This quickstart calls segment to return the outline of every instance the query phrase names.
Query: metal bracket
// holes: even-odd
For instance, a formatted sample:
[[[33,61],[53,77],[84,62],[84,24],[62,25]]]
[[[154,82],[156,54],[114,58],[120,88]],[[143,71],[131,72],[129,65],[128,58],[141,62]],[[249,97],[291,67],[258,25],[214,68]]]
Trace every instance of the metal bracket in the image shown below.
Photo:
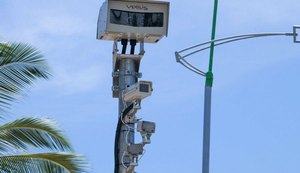
[[[181,57],[179,53],[179,52],[176,51],[175,54],[176,62],[180,62]]]
[[[139,53],[134,55],[128,54],[119,54],[118,44],[118,40],[115,40],[113,46],[113,63],[112,61],[113,70],[112,74],[113,80],[113,86],[118,86],[119,84],[119,76],[122,75],[133,75],[137,77],[137,78],[141,78],[143,74],[139,73],[139,69],[141,60],[142,59],[145,52],[144,49],[144,42],[142,41],[140,41],[140,51]],[[119,71],[120,65],[120,61],[123,59],[130,59],[134,60],[135,64],[135,68],[136,70],[137,71],[124,74],[120,74]],[[120,90],[113,90],[113,94],[112,92],[113,98],[118,98],[119,94],[118,91]]]
[[[300,35],[296,32],[299,30],[300,30],[300,26],[295,25],[294,27],[293,25],[293,33],[294,43],[300,43],[300,40],[296,38]]]
[[[135,115],[137,111],[141,109],[140,101],[136,101],[132,103],[122,111],[123,122],[127,124],[130,123],[136,123],[137,121],[136,117]]]

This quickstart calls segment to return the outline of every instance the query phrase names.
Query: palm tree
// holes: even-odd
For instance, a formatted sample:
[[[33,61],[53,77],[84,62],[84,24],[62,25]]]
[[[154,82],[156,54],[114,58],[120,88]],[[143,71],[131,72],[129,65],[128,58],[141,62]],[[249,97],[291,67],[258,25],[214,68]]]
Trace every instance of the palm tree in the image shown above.
[[[65,138],[63,133],[58,126],[56,122],[50,119],[42,118],[31,117],[27,118],[18,119],[0,126],[0,172],[4,173],[80,173],[87,172],[87,165],[83,157],[72,152],[73,151],[70,144]],[[18,97],[29,86],[37,79],[41,78],[48,79],[49,76],[47,64],[42,55],[34,48],[27,44],[19,43],[0,43],[0,112],[4,112]],[[29,151],[34,151],[34,154],[29,154]],[[39,151],[49,151],[45,153]]]

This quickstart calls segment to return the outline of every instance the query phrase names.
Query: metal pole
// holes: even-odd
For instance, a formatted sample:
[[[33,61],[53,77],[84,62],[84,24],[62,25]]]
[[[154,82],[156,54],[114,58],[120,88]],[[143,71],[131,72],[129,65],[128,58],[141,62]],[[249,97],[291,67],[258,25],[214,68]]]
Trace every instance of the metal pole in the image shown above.
[[[124,105],[122,97],[122,91],[126,88],[136,83],[137,82],[137,78],[135,74],[135,64],[134,60],[125,58],[120,61],[119,80],[119,115],[120,117],[123,110],[126,105]],[[122,124],[119,142],[119,161],[120,165],[119,166],[119,173],[126,173],[125,168],[122,163],[124,163],[124,165],[128,167],[130,163],[131,163],[133,158],[129,156],[124,155],[125,147],[127,143],[133,144],[134,142],[134,124],[127,124],[132,128],[128,128],[126,125]]]
[[[207,86],[205,87],[204,110],[204,122],[203,141],[203,152],[202,169],[202,173],[209,173],[210,149],[210,134],[211,116],[211,102],[212,88],[211,86]]]
[[[211,40],[215,40],[216,27],[217,17],[218,4],[218,0],[215,0],[214,3],[213,21],[212,26]],[[209,71],[207,72],[212,72],[213,62],[214,51],[215,43],[213,42],[211,43],[210,52],[209,68]]]
[[[213,78],[213,71],[212,73],[213,64],[214,48],[215,44],[216,43],[212,42],[210,48],[209,71],[206,74],[205,99],[204,97],[204,115],[203,136],[203,148],[202,169],[202,173],[209,173],[210,149],[210,138],[211,118],[211,98],[212,94]],[[218,0],[215,0],[214,3],[213,21],[212,25],[212,29],[211,40],[215,40],[216,27],[217,15],[218,4]]]

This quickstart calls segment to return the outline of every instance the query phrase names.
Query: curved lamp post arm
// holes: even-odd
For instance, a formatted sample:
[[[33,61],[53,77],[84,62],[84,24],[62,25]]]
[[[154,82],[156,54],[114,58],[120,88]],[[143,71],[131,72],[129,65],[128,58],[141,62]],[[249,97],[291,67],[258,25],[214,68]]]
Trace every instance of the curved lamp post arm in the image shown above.
[[[247,34],[239,35],[227,37],[219,39],[213,40],[212,40],[195,45],[182,50],[178,51],[178,53],[181,53],[198,47],[203,46],[207,44],[211,44],[213,42],[217,43],[217,42],[229,40],[240,38],[246,37],[245,39],[247,39],[247,37],[256,37],[271,36],[276,36],[280,35],[280,36],[284,35],[288,36],[292,36],[295,34],[293,33],[284,33],[278,32],[280,33],[263,33]]]
[[[206,73],[200,70],[194,66],[184,59],[182,58],[181,57],[178,52],[175,52],[176,60],[176,62],[180,63],[182,65],[188,69],[202,76],[206,76]]]
[[[211,110],[211,101],[212,93],[213,75],[212,71],[213,59],[214,47],[233,42],[242,40],[262,37],[281,36],[292,36],[295,43],[300,43],[300,40],[296,38],[299,35],[296,30],[300,30],[300,26],[293,26],[293,33],[265,33],[249,34],[233,36],[219,39],[215,39],[216,17],[217,6],[218,0],[215,0],[215,6],[213,24],[213,28],[212,37],[210,41],[204,42],[182,50],[175,53],[176,61],[188,69],[195,73],[205,77],[206,79],[205,89],[204,102],[204,115],[203,138],[203,142],[202,173],[209,173],[209,169],[210,147],[210,132]],[[210,48],[210,52],[209,67],[208,72],[204,72],[194,66],[185,59],[187,57],[202,51],[206,50]]]
[[[185,58],[192,55],[208,49],[212,46],[208,44],[214,43],[214,46],[219,46],[227,43],[248,39],[263,37],[280,36],[290,36],[294,37],[294,42],[297,43],[296,38],[298,36],[297,31],[296,33],[298,27],[294,26],[294,32],[292,33],[266,33],[254,34],[250,34],[240,35],[222,38],[220,39],[212,40],[195,45],[177,52],[177,50],[175,53],[176,61],[184,66],[190,70],[200,75],[204,76],[207,74],[206,73],[200,70],[188,62]]]

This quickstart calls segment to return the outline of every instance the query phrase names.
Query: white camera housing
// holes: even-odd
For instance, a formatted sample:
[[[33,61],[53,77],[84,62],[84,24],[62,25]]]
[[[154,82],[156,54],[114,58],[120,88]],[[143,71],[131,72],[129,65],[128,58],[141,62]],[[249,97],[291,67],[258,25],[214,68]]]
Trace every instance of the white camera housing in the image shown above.
[[[164,1],[142,0],[106,0],[103,4],[100,10],[99,14],[97,30],[97,39],[106,40],[134,39],[139,41],[143,41],[147,43],[155,43],[159,41],[163,36],[167,36],[168,28],[169,13],[169,9],[170,3]]]
[[[153,90],[152,86],[152,82],[148,81],[138,81],[138,82],[127,88],[123,91],[123,99],[126,103],[127,102],[135,100],[141,100],[151,95]]]

